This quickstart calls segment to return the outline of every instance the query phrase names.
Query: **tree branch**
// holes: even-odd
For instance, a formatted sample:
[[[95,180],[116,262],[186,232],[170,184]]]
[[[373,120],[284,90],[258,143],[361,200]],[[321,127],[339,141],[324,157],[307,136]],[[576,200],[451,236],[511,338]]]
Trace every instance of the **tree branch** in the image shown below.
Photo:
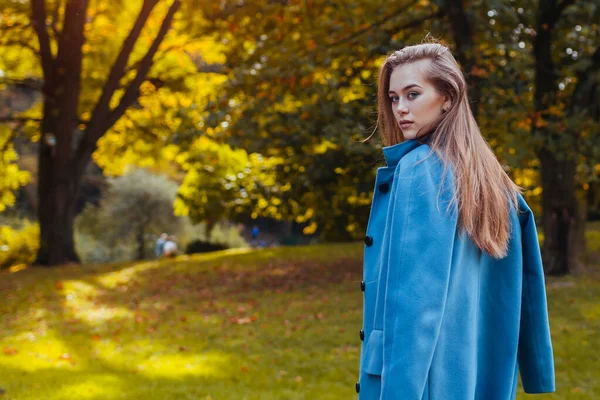
[[[397,10],[390,14],[385,16],[366,27],[359,30],[335,42],[331,43],[332,46],[337,46],[351,41],[369,31],[388,22],[389,20],[407,12],[407,10],[415,5],[418,2],[414,0],[412,4],[408,4],[404,7]]]
[[[80,72],[71,68],[81,63],[82,54],[81,47],[85,40],[84,28],[89,0],[67,1],[63,26],[62,31],[58,39],[58,49],[56,59],[63,63],[57,67],[60,70],[68,65],[70,74]]]
[[[556,20],[558,20],[558,19],[564,10],[566,8],[571,5],[575,3],[575,0],[563,0],[557,5],[556,12]]]
[[[118,106],[110,112],[109,116],[106,123],[105,130],[109,129],[123,114],[128,107],[136,100],[140,86],[144,81],[152,65],[154,56],[170,27],[175,13],[180,5],[180,0],[175,0],[168,11],[159,31],[151,46],[142,60],[137,74],[126,90]]]
[[[159,59],[164,57],[168,53],[173,50],[178,49],[180,49],[186,46],[192,42],[188,39],[185,43],[175,44],[165,48],[161,49],[160,53],[156,53],[155,57],[159,58]],[[142,61],[143,60],[139,60],[139,61],[129,66],[125,71],[124,75],[126,75],[130,72],[133,71],[137,71]]]
[[[385,38],[379,46],[373,46],[369,53],[369,57],[374,57],[380,55],[380,47],[387,47],[389,41],[394,34],[401,31],[418,27],[424,22],[430,19],[438,18],[443,16],[444,14],[443,10],[440,9],[435,13],[428,15],[426,15],[414,20],[412,20],[401,26],[394,26],[383,31],[383,35]]]
[[[205,62],[203,58],[199,55],[193,54],[185,50],[184,52],[196,66],[197,72],[202,73],[210,73],[227,74],[227,69],[225,65],[221,64],[209,64]]]
[[[153,59],[160,45],[170,28],[174,15],[180,6],[182,0],[174,0],[164,19],[157,35],[140,64],[138,72],[136,76],[129,85],[120,101],[119,105],[107,115],[103,115],[97,114],[100,104],[98,104],[89,122],[83,138],[79,144],[74,159],[75,174],[82,174],[100,138],[124,113],[127,108],[134,102],[138,95],[138,91],[141,84],[145,79],[152,65]],[[152,0],[152,7],[156,4],[156,0]],[[122,71],[127,65],[122,64]],[[132,42],[130,48],[136,43]],[[127,53],[125,57],[129,57]]]
[[[552,30],[560,18],[564,10],[569,6],[574,4],[576,0],[564,0],[559,3],[552,9],[546,10],[547,12],[541,15],[544,22],[539,25],[547,24],[547,29]]]
[[[34,52],[35,56],[40,56],[40,54],[39,50],[30,44],[17,40],[8,40],[1,42],[0,45],[8,47],[10,46],[14,46],[21,47],[29,49],[33,52]]]
[[[13,85],[27,88],[36,91],[42,91],[43,81],[41,80],[37,80],[33,78],[15,79],[5,77],[0,79],[0,83],[9,85]]]
[[[59,11],[61,4],[62,6],[62,1],[58,0],[57,0],[52,14],[52,18],[51,27],[55,37],[58,38],[60,34],[59,29],[58,31],[57,23],[59,16]]]
[[[4,117],[0,117],[0,123],[8,123],[13,122],[17,123],[36,122],[42,122],[43,118],[23,117],[2,116]],[[87,125],[88,121],[86,121],[81,119],[77,119],[73,122],[78,125]]]
[[[46,13],[44,0],[31,0],[31,6],[32,14],[31,18],[32,24],[36,32],[38,38],[40,50],[40,54],[44,76],[46,81],[52,80],[53,70],[53,66],[54,60],[51,52],[49,35],[46,26]]]
[[[8,148],[15,136],[15,130],[11,130],[8,136],[0,148],[0,155],[2,155]]]
[[[116,91],[119,87],[120,81],[125,73],[128,61],[135,44],[151,12],[157,3],[157,0],[145,1],[139,14],[128,36],[124,41],[119,54],[110,72],[102,93],[93,111],[90,121],[90,127],[101,132],[99,133],[94,132],[91,136],[95,136],[94,143],[103,132],[101,128],[96,129],[96,126],[105,125],[102,123],[106,120],[110,107],[110,101]],[[85,143],[85,140],[80,143]]]
[[[42,120],[41,118],[21,117],[16,117],[12,116],[8,115],[10,116],[0,116],[0,123],[9,123],[13,122],[16,123],[37,122],[41,122]]]
[[[424,22],[430,19],[438,18],[444,15],[443,9],[442,11],[441,9],[436,12],[432,14],[422,16],[422,17],[412,20],[403,25],[399,26],[395,26],[389,29],[383,31],[388,35],[407,29],[415,28],[419,26]]]

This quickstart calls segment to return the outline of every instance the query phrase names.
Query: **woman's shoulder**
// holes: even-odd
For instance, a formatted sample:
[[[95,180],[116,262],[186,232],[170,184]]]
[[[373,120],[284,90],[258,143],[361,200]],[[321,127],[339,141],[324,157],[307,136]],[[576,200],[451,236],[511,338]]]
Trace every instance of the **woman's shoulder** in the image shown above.
[[[404,184],[402,188],[399,185],[398,190],[402,191],[406,191],[406,185],[409,184],[415,188],[411,193],[417,193],[420,195],[430,195],[435,197],[442,196],[442,198],[449,200],[453,199],[456,190],[455,185],[453,169],[450,162],[445,163],[441,154],[433,149],[428,144],[423,144],[405,155],[401,162],[397,175]]]
[[[444,160],[443,155],[432,149],[429,145],[425,143],[416,148],[404,157],[402,164],[409,168],[414,168],[416,173],[425,173],[436,176],[440,178],[443,176],[448,177],[453,177],[453,170],[450,163],[445,163]]]
[[[435,151],[429,144],[425,143],[418,146],[409,152],[404,156],[402,161],[414,162],[421,161],[431,163],[438,163],[442,161],[442,155]]]
[[[525,225],[531,218],[535,223],[535,217],[532,210],[522,194],[518,192],[516,194],[517,197],[518,209],[511,207],[511,211],[517,214],[521,225]]]

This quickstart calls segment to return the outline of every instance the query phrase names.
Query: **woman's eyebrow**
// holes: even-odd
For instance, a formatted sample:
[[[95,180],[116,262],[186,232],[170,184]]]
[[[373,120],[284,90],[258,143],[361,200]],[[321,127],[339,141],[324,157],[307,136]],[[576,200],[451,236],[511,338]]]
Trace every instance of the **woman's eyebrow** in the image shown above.
[[[404,91],[405,91],[411,88],[416,87],[423,88],[417,84],[410,84],[406,86],[401,90]],[[390,90],[388,93],[390,94],[395,93],[393,94],[397,93],[393,90]]]

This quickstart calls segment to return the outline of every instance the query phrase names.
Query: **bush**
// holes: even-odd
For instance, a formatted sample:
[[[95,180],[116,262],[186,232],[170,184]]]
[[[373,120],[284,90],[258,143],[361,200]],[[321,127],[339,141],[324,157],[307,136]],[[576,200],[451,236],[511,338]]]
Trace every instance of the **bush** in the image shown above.
[[[75,245],[77,253],[83,263],[103,263],[123,261],[129,261],[135,258],[137,250],[136,245],[130,241],[118,241],[112,245],[107,244],[105,240],[100,240],[92,235],[79,232],[75,232]],[[152,250],[150,249],[148,253]]]
[[[283,237],[280,242],[281,245],[288,246],[296,246],[313,244],[317,241],[315,239],[305,235],[290,235]]]
[[[201,240],[196,240],[191,242],[187,245],[185,250],[185,254],[190,254],[210,252],[215,251],[224,250],[228,248],[226,245],[206,242]]]
[[[189,218],[184,217],[181,229],[176,235],[179,243],[187,243],[186,247],[186,254],[189,254],[220,250],[231,248],[247,248],[248,244],[240,233],[239,227],[226,221],[217,223],[213,228],[209,239],[208,237],[206,223],[199,223],[195,225],[191,222]],[[188,253],[188,248],[199,250],[192,250]]]
[[[228,248],[244,248],[248,247],[248,245],[244,238],[240,234],[240,229],[235,225],[225,222],[217,223],[213,228],[208,242],[215,244],[222,244]]]
[[[7,226],[0,226],[0,269],[5,269],[17,264],[30,264],[34,262],[39,246],[39,233],[40,235],[39,225],[26,222],[22,228],[14,228]]]

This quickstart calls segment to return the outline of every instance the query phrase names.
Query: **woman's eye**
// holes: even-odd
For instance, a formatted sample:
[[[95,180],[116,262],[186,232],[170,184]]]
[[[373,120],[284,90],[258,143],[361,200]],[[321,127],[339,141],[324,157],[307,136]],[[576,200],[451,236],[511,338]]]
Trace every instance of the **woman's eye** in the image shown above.
[[[410,100],[412,100],[416,98],[419,94],[420,93],[414,92],[410,92],[407,94],[407,98]]]
[[[390,98],[393,104],[394,103],[395,103],[399,101],[399,97],[397,96],[390,96]]]

